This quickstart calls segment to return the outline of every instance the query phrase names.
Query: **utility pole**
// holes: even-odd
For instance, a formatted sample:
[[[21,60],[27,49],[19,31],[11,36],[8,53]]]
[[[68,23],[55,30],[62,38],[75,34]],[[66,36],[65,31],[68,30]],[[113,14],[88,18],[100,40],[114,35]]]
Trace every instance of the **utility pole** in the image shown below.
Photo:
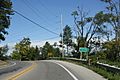
[[[62,46],[62,58],[64,58],[64,53],[63,40],[63,25],[62,14],[61,15],[61,34]]]

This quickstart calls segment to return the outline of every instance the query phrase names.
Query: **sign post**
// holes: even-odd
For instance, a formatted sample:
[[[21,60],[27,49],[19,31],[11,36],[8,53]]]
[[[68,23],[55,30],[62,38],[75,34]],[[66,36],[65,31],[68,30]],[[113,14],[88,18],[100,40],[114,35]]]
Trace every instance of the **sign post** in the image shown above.
[[[81,54],[80,57],[81,60],[82,58],[82,56],[83,52],[87,54],[86,59],[88,59],[88,56],[89,48],[84,47],[80,47],[79,50]]]
[[[79,53],[81,53],[80,58],[81,60],[82,58],[82,52]]]

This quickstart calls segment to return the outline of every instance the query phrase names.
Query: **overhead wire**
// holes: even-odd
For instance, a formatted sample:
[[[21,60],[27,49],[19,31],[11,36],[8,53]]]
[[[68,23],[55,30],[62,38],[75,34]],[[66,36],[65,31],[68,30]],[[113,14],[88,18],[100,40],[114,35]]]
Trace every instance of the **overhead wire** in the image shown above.
[[[55,39],[60,37],[57,36],[56,37],[46,38],[48,39],[44,39],[41,41],[50,40]]]
[[[38,15],[42,13],[39,9],[34,6],[32,6],[31,2],[28,0],[22,0],[25,5],[38,17],[42,18],[43,21],[51,26],[53,26],[51,24],[47,22],[48,18],[43,18],[43,16]],[[51,21],[50,19],[49,21]],[[33,7],[34,7],[34,8],[33,9]],[[45,17],[45,16],[44,15],[44,17]]]
[[[57,15],[47,7],[46,8],[45,4],[42,4],[44,3],[40,0],[37,1],[41,3],[40,4],[43,8],[47,9],[45,10],[48,11],[51,15],[55,14],[53,15]],[[59,16],[54,16],[57,17]]]
[[[55,12],[54,12],[47,7],[41,0],[39,0],[37,1],[41,3],[40,4],[43,8],[47,9],[45,10],[49,12],[49,14],[54,15],[53,17],[60,17],[56,15]],[[58,23],[60,24],[60,21],[56,21],[55,24],[59,24]],[[55,30],[58,30],[58,28],[55,28]],[[59,26],[59,28],[60,28],[60,27]],[[60,32],[61,34],[61,31]]]
[[[24,4],[26,4],[26,6],[32,10],[34,14],[35,13],[39,18],[41,16],[37,13],[41,13],[41,11],[39,9],[32,5],[32,3],[28,0],[23,0]],[[44,10],[48,11],[49,14],[54,15],[53,17],[57,17],[59,16],[55,16],[57,15],[49,9],[49,8],[45,6],[46,5],[42,3],[44,2],[42,2],[39,0],[38,0],[39,4],[44,8],[46,8]],[[43,18],[44,21],[49,24],[47,21],[49,20],[47,18]],[[57,24],[59,23],[54,23],[54,25],[56,24]],[[50,25],[50,26],[54,26],[53,25]],[[58,27],[57,30],[59,30]],[[51,21],[50,19],[49,22]],[[45,16],[44,15],[44,17],[45,17]],[[47,19],[47,20],[46,21],[46,19]],[[56,28],[55,27],[55,29],[56,29]]]
[[[51,30],[48,29],[35,22],[27,17],[20,13],[15,10],[13,11],[25,19],[36,25],[41,28],[53,34],[58,35],[60,35],[56,33]]]
[[[25,0],[23,0],[24,4],[34,12],[36,16],[41,17],[37,12],[39,11],[40,13],[39,9],[31,7],[32,5],[29,1]],[[56,33],[52,31],[47,29],[47,31],[52,32],[53,34],[57,34]],[[43,19],[41,19],[45,21],[44,22],[48,23]],[[24,18],[25,18],[24,14],[22,17],[24,16]],[[17,11],[16,10],[16,12],[17,12]],[[32,21],[32,23],[33,23],[33,22]],[[38,24],[37,23],[37,25],[38,25]],[[44,29],[45,29],[45,28],[44,27]],[[59,35],[59,34],[58,33],[58,35]]]

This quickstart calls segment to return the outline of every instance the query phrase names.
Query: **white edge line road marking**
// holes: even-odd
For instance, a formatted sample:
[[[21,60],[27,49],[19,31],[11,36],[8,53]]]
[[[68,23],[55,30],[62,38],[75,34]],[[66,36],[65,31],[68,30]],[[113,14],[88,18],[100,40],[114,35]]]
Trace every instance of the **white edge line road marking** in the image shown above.
[[[80,80],[78,79],[77,79],[75,75],[70,72],[69,70],[59,63],[55,63],[58,64],[60,66],[69,73],[70,76],[75,80]]]
[[[0,69],[2,69],[14,66],[15,65],[17,64],[14,62],[10,62],[14,64],[8,66],[6,65],[5,65],[2,67]]]

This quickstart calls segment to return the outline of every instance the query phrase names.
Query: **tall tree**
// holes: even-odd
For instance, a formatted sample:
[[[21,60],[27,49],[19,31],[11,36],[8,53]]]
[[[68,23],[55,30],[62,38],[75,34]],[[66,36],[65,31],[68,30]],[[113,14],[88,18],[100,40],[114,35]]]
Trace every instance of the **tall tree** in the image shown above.
[[[0,0],[0,40],[5,40],[5,35],[9,33],[5,30],[9,28],[10,22],[10,15],[14,14],[13,13],[12,8],[12,4],[11,0]]]
[[[48,43],[47,41],[41,50],[41,55],[42,59],[46,59],[50,57],[57,57],[61,56],[59,48],[54,48],[53,46],[55,45],[50,45],[49,41]]]
[[[77,40],[77,52],[79,52],[79,47],[89,47],[89,43],[91,42],[92,38],[96,36],[95,34],[102,33],[104,33],[105,27],[101,25],[99,21],[98,21],[100,16],[98,12],[95,16],[91,17],[89,17],[87,12],[85,12],[82,8],[81,10],[78,6],[78,9],[72,13],[72,15],[74,18],[74,22],[76,26],[77,30],[77,35],[78,33]]]
[[[119,59],[117,53],[116,55],[117,48],[115,48],[116,46],[116,41],[114,39],[108,42],[106,42],[103,44],[104,54],[106,54],[106,59],[113,61],[120,61],[120,57]],[[119,40],[118,45],[120,45],[120,41]],[[119,47],[120,49],[120,46],[118,46]],[[120,56],[120,53],[119,54]]]
[[[68,46],[71,46],[72,40],[72,32],[70,26],[66,25],[64,29],[63,30],[63,42],[67,47],[67,54],[68,52]]]
[[[15,48],[14,52],[16,52],[11,55],[13,55],[17,53],[18,54],[19,54],[21,60],[25,60],[28,59],[29,49],[30,51],[30,45],[31,43],[29,38],[23,38],[23,40],[21,40],[17,45],[16,43]]]
[[[106,9],[108,11],[103,11],[104,13],[103,14],[104,24],[105,22],[110,23],[108,24],[112,26],[114,31],[115,31],[116,38],[118,38],[120,34],[119,35],[120,29],[120,0],[119,1],[115,0],[100,0],[103,2],[107,4]]]
[[[115,56],[116,54],[119,59],[120,57],[119,55],[120,51],[119,45],[120,35],[120,0],[100,0],[103,2],[107,4],[106,9],[106,11],[101,11],[102,13],[101,12],[102,16],[102,19],[100,20],[103,20],[102,24],[106,24],[110,26],[108,27],[112,27],[113,31],[112,29],[113,33],[115,33],[115,36],[116,44],[114,44],[114,48],[115,46],[116,50],[114,50],[114,53],[116,53]]]
[[[38,60],[40,57],[40,50],[37,45],[35,48],[35,60]]]
[[[54,53],[54,57],[61,57],[62,56],[60,52],[60,49],[58,48],[54,48],[53,53]]]
[[[49,57],[48,54],[49,49],[50,45],[50,43],[48,42],[46,42],[42,49],[41,54],[42,52],[42,57],[43,59],[47,59]]]
[[[12,59],[17,60],[21,60],[21,56],[19,52],[16,50],[17,51],[14,50],[11,55]]]
[[[30,60],[38,60],[39,54],[37,51],[38,51],[38,46],[37,48],[35,47],[30,47],[30,49],[29,49],[27,58]]]

